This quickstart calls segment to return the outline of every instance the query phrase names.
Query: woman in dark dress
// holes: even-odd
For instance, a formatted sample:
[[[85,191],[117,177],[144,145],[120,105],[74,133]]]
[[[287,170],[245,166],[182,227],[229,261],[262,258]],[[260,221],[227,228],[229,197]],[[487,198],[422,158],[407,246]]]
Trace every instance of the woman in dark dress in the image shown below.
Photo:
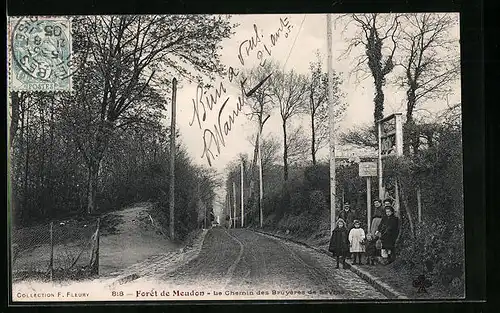
[[[338,270],[339,266],[339,259],[343,260],[342,261],[343,268],[346,268],[346,264],[345,259],[349,254],[349,248],[348,231],[344,220],[340,218],[337,220],[335,229],[332,231],[332,235],[330,241],[329,247],[329,251],[332,252],[333,256],[336,257],[337,262],[336,267]]]
[[[388,263],[393,262],[395,257],[394,252],[395,247],[395,243],[399,233],[399,220],[394,214],[394,208],[391,206],[386,206],[385,211],[386,215],[382,219],[379,226],[379,230],[381,235],[382,249],[382,257],[388,258]]]

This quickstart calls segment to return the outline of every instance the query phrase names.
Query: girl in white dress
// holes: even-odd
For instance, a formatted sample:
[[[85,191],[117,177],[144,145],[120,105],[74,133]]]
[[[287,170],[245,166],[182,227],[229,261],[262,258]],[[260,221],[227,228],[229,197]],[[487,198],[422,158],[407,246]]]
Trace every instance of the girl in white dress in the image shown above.
[[[353,224],[354,226],[355,227],[350,230],[348,238],[350,245],[350,251],[353,255],[353,264],[361,264],[361,256],[364,251],[365,251],[364,246],[365,234],[364,230],[359,226],[361,226],[359,220],[355,220]]]

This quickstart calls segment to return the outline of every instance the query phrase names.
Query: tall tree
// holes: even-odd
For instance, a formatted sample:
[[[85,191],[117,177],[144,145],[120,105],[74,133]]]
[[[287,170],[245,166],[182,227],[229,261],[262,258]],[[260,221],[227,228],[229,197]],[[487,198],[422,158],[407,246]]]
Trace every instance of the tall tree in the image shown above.
[[[306,77],[291,70],[288,72],[281,71],[275,72],[271,78],[271,85],[272,103],[279,109],[279,113],[281,118],[283,134],[283,168],[284,166],[283,176],[285,183],[288,179],[288,168],[289,158],[288,154],[289,142],[287,130],[288,125],[293,117],[303,112],[308,88]]]
[[[459,47],[458,38],[450,32],[458,23],[457,18],[451,14],[437,13],[410,13],[403,16],[403,24],[399,44],[402,54],[399,64],[404,70],[400,78],[400,84],[406,88],[407,101],[406,106],[405,140],[404,153],[410,153],[410,146],[413,146],[415,153],[418,145],[419,135],[415,128],[414,113],[416,106],[426,101],[446,98],[451,91],[451,85],[459,78]]]
[[[29,96],[29,92],[11,92],[10,94],[11,104],[10,108],[10,112],[9,139],[9,144],[12,145],[17,133],[19,125],[20,111]]]
[[[318,150],[322,148],[328,141],[329,128],[328,117],[328,75],[322,69],[322,57],[318,50],[316,54],[316,61],[310,63],[310,70],[308,78],[309,90],[309,101],[307,102],[306,111],[310,118],[311,140],[311,147],[310,152],[313,165],[316,165],[317,161],[316,157]],[[343,96],[340,90],[341,81],[338,75],[334,71],[333,88],[335,115],[334,119],[338,122],[341,120],[346,108],[345,102],[342,101]],[[334,123],[338,129],[338,123]]]
[[[394,60],[393,60],[397,45],[397,36],[400,24],[399,20],[400,14],[385,14],[371,13],[369,14],[349,14],[341,16],[340,19],[347,19],[346,28],[353,24],[357,30],[349,40],[349,45],[343,55],[350,55],[354,48],[360,44],[364,47],[364,53],[360,54],[354,58],[356,61],[353,72],[357,74],[361,73],[367,74],[366,65],[374,81],[375,90],[374,105],[374,123],[383,118],[384,102],[384,93],[383,88],[386,82],[386,76],[394,69]],[[361,76],[366,79],[366,75]]]
[[[101,165],[115,129],[139,122],[144,114],[162,111],[165,102],[159,94],[165,86],[159,84],[161,76],[172,75],[174,72],[186,77],[192,77],[196,74],[205,74],[210,77],[215,73],[223,73],[223,67],[219,60],[220,41],[230,36],[232,27],[228,17],[205,15],[165,15],[159,16],[138,15],[134,16],[94,16],[77,18],[74,22],[74,46],[75,60],[81,61],[80,70],[75,76],[75,85],[76,93],[67,101],[73,107],[72,122],[76,131],[79,145],[87,164],[88,172],[88,195],[87,204],[89,214],[95,210],[96,193]],[[194,69],[194,73],[190,72],[188,68]]]
[[[281,145],[279,139],[272,135],[267,136],[262,138],[261,146],[262,162],[262,169],[268,169],[272,165],[278,162],[280,158],[279,154],[280,154]],[[256,135],[249,138],[252,145],[254,145],[256,140],[255,139]]]
[[[287,149],[288,160],[289,164],[303,163],[307,160],[309,152],[308,143],[309,145],[309,138],[305,134],[307,133],[301,125],[297,125],[290,128],[289,133],[287,136],[286,151]]]
[[[258,153],[258,146],[259,136],[261,136],[265,125],[271,115],[271,111],[273,110],[273,104],[271,100],[270,86],[269,81],[265,81],[248,99],[250,111],[247,115],[251,121],[255,121],[257,125],[256,136],[252,136],[254,151],[251,165],[250,176],[250,196],[253,197],[254,185],[256,173]],[[277,69],[277,65],[269,60],[263,65],[256,66],[248,71],[244,71],[243,74],[246,86],[255,86],[264,79],[270,75]]]

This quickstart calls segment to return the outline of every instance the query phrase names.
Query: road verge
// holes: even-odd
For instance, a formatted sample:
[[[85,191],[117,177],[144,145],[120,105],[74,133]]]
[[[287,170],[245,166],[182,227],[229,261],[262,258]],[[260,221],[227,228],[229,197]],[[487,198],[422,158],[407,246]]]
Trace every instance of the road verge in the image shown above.
[[[124,270],[122,274],[114,278],[110,284],[112,287],[125,284],[142,278],[146,278],[152,276],[161,276],[166,275],[174,271],[183,265],[195,259],[199,254],[202,248],[208,229],[203,229],[192,241],[184,247],[176,251],[155,256],[135,264]]]
[[[383,282],[380,278],[374,276],[358,266],[353,265],[348,263],[348,267],[350,270],[386,296],[391,299],[408,299],[407,296],[397,291],[393,288],[387,284]],[[275,234],[257,229],[249,229],[257,233],[258,233],[294,243],[316,251],[317,252],[331,256],[330,252],[324,249],[312,246],[300,241],[285,237]]]

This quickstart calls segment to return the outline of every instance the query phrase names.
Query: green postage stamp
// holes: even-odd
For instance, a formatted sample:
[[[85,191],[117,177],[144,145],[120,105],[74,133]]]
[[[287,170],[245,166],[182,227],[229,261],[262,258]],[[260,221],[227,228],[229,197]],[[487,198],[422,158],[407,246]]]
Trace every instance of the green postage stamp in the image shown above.
[[[71,21],[69,17],[33,17],[10,17],[9,22],[9,83],[10,91],[71,91],[72,87],[71,69],[72,65],[72,48]]]

